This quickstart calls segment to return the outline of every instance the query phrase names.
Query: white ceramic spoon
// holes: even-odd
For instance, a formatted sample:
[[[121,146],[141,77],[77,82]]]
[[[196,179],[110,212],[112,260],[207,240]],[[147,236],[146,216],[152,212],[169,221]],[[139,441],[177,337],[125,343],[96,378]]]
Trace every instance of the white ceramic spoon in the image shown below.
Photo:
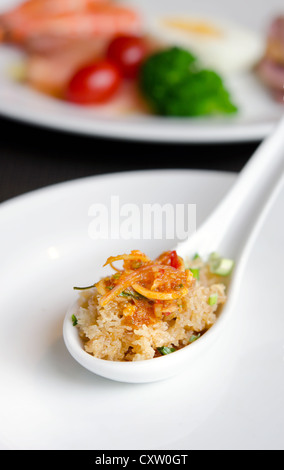
[[[184,368],[189,373],[190,366],[197,361],[202,361],[221,333],[226,334],[224,326],[229,318],[239,291],[240,282],[242,278],[249,253],[265,218],[269,210],[272,206],[283,184],[284,158],[284,117],[273,134],[265,141],[259,147],[240,174],[234,186],[217,208],[191,238],[176,247],[179,255],[185,258],[190,257],[197,252],[205,259],[211,252],[217,252],[224,256],[235,259],[235,265],[228,293],[228,299],[216,324],[198,340],[186,347],[171,354],[149,360],[133,362],[115,362],[98,359],[85,352],[79,337],[77,328],[73,326],[71,319],[72,313],[76,314],[78,307],[77,303],[70,308],[65,317],[63,329],[64,340],[67,348],[71,354],[82,366],[96,374],[117,381],[133,383],[151,382],[161,380],[177,374]]]

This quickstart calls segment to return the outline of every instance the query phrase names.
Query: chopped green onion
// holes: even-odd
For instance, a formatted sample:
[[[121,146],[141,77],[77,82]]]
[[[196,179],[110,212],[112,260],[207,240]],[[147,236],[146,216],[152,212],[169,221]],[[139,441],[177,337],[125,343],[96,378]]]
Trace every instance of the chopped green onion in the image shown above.
[[[198,339],[199,339],[201,335],[200,333],[197,335],[192,335],[190,339],[189,338],[189,343],[193,343],[194,342]]]
[[[197,252],[192,259],[195,260],[200,258],[199,254]]]
[[[218,294],[216,293],[211,295],[210,295],[208,300],[208,304],[211,306],[217,305],[216,304],[218,300]]]
[[[76,326],[78,323],[77,317],[73,314],[71,318],[72,320],[73,326]]]
[[[233,269],[234,265],[234,261],[230,259],[227,259],[223,258],[216,264],[211,268],[211,272],[218,275],[222,276],[226,276],[230,275]]]
[[[226,276],[230,275],[233,269],[234,265],[234,261],[230,259],[225,258],[221,258],[218,254],[214,253],[213,252],[210,256],[209,261],[210,271],[214,274],[216,274],[222,276]]]
[[[156,349],[163,355],[167,355],[172,353],[176,351],[176,349],[174,348],[165,347],[161,347]]]
[[[200,277],[199,272],[200,270],[196,268],[190,268],[191,273],[192,271],[193,277],[197,280],[199,280]]]
[[[217,252],[214,252],[210,254],[209,261],[219,260],[221,257]]]

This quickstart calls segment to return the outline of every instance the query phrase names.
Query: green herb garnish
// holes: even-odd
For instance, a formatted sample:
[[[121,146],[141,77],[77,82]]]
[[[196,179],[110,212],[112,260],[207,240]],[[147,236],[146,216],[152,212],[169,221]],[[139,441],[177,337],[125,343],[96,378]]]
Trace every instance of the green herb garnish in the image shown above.
[[[218,300],[218,294],[216,293],[211,295],[210,295],[208,300],[208,304],[211,306],[217,305],[216,304]]]
[[[201,279],[200,278],[200,270],[196,268],[190,268],[191,273],[192,271],[193,277],[197,280]]]
[[[91,289],[95,287],[95,283],[94,285],[85,287],[73,287],[74,290],[87,290]]]
[[[133,298],[138,300],[144,298],[143,296],[138,293],[133,291],[128,291],[126,290],[122,292],[119,294],[121,297],[130,298],[128,297]]]
[[[137,262],[133,262],[132,267],[134,269],[138,269],[142,266],[142,262],[140,261],[135,261]]]
[[[115,279],[119,279],[121,276],[121,274],[119,273],[115,273],[112,277]]]
[[[209,266],[211,273],[216,274],[223,277],[228,276],[230,275],[234,267],[234,262],[232,259],[224,258],[220,257],[217,253],[212,253],[209,258]]]
[[[200,338],[201,334],[197,334],[199,335],[192,335],[190,339],[189,338],[189,343],[193,343],[194,342],[198,339]]]
[[[156,349],[163,355],[167,355],[172,353],[176,351],[176,349],[175,348],[165,347],[161,347]]]
[[[73,326],[76,326],[78,323],[77,317],[73,314],[71,318],[72,320]]]

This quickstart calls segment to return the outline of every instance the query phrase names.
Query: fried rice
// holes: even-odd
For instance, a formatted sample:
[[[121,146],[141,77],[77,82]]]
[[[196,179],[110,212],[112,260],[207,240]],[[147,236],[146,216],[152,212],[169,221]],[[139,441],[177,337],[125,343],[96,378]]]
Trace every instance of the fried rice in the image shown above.
[[[221,308],[226,301],[227,278],[215,274],[210,271],[210,265],[198,257],[187,263],[175,255],[179,264],[172,268],[173,252],[164,253],[156,261],[152,262],[142,253],[135,250],[129,258],[118,257],[110,258],[108,263],[116,270],[115,274],[104,278],[92,287],[81,290],[78,302],[79,306],[76,315],[76,324],[86,352],[98,358],[111,361],[138,361],[151,359],[161,355],[173,352],[190,344],[201,336],[215,323]],[[124,259],[124,269],[119,270],[113,266],[113,262],[120,259]],[[134,278],[139,280],[131,285],[123,284],[122,280]],[[151,298],[144,297],[134,289],[133,285],[140,290]],[[144,272],[148,272],[146,280]],[[183,284],[178,284],[182,278]],[[148,274],[151,273],[151,282]]]

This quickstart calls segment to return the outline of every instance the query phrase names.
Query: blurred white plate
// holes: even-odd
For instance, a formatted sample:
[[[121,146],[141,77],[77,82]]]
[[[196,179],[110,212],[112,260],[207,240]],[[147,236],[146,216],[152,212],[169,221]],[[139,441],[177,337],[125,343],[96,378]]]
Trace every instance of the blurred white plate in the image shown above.
[[[283,449],[284,391],[283,355],[284,329],[282,282],[284,259],[283,245],[284,229],[283,218],[284,190],[270,214],[251,254],[232,323],[227,325],[222,339],[210,351],[210,357],[204,357],[190,376],[185,372],[172,379],[157,383],[138,385],[113,382],[97,376],[80,366],[66,350],[62,336],[62,327],[66,309],[78,297],[71,287],[93,283],[104,272],[101,267],[108,256],[138,248],[153,256],[174,245],[176,240],[136,241],[111,240],[94,241],[89,238],[88,229],[91,219],[87,212],[93,203],[110,204],[111,195],[119,196],[121,203],[173,203],[196,203],[199,225],[234,183],[235,175],[223,173],[172,170],[128,173],[89,178],[42,189],[2,204],[0,208],[1,241],[0,246],[0,310],[1,314],[0,345],[1,386],[0,391],[0,447],[11,449],[102,449],[108,450],[147,449],[232,449],[236,448]]]
[[[188,142],[222,142],[259,140],[267,136],[283,111],[283,106],[274,103],[267,91],[259,82],[254,75],[249,74],[229,80],[228,85],[236,102],[240,108],[239,116],[233,118],[203,119],[170,119],[146,115],[117,113],[111,106],[103,110],[97,109],[77,108],[42,95],[36,92],[13,82],[7,73],[9,66],[18,61],[18,55],[15,50],[0,46],[0,114],[26,122],[55,129],[79,133],[87,135],[151,141]],[[232,19],[240,24],[259,31],[264,35],[270,20],[274,14],[283,11],[283,0],[271,0],[259,8],[259,2],[255,0],[242,0],[233,3],[222,0],[200,0],[198,4],[198,12],[216,17]],[[168,0],[142,0],[130,1],[130,3],[138,6],[143,14],[152,16],[156,13],[170,11],[184,11],[195,12],[196,7],[189,5],[188,0],[179,0],[175,2]],[[20,0],[0,0],[0,9],[4,9],[9,5],[16,3]]]

